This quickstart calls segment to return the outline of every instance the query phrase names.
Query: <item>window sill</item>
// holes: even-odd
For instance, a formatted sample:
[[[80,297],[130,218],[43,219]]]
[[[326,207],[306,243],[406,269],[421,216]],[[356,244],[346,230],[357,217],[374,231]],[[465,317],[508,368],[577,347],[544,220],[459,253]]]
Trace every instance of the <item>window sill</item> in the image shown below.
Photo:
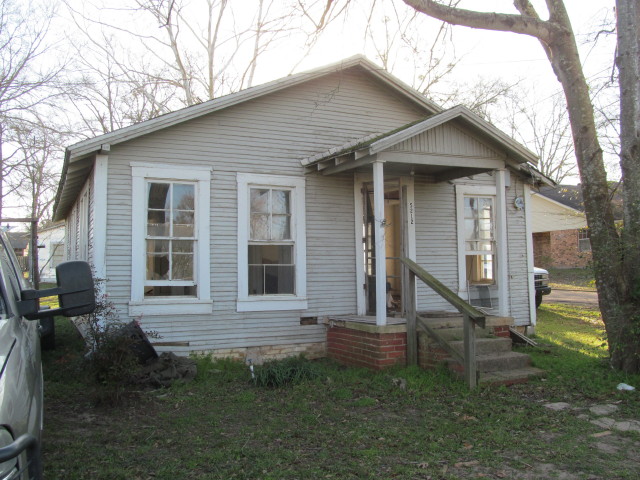
[[[237,312],[273,311],[294,310],[305,310],[308,308],[307,303],[307,298],[291,296],[269,296],[271,297],[261,296],[238,299],[237,302]]]
[[[151,300],[146,300],[142,302],[129,301],[129,316],[138,316],[142,315],[147,316],[175,315],[206,314],[211,314],[213,310],[213,302],[210,300],[201,300],[194,298],[175,298],[165,297]]]

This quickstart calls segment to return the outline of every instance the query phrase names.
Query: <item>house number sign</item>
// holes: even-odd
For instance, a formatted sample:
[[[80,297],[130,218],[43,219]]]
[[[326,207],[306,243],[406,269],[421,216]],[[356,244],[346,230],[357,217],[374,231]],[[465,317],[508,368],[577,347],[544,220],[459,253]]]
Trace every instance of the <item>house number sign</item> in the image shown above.
[[[413,202],[409,202],[410,223],[412,225],[414,225],[414,206]]]

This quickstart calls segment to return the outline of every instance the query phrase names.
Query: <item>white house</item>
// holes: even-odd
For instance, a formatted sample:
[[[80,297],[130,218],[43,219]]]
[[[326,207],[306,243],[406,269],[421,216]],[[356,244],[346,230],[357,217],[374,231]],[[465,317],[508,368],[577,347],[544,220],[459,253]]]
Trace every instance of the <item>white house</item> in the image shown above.
[[[542,179],[535,169],[535,155],[463,106],[444,110],[360,55],[326,67],[288,77],[199,104],[67,147],[54,218],[67,221],[66,257],[92,261],[122,319],[140,319],[143,328],[159,332],[163,348],[179,353],[212,352],[218,355],[241,355],[259,348],[264,352],[321,354],[325,350],[326,330],[321,319],[346,315],[368,316],[382,328],[389,322],[388,314],[402,317],[402,278],[396,257],[405,256],[415,260],[464,299],[487,300],[491,312],[521,326],[535,322],[529,187]],[[418,286],[418,309],[447,310],[451,307],[425,286]],[[379,251],[385,252],[385,262],[376,261]]]
[[[44,282],[56,282],[56,276],[55,270],[58,264],[64,261],[65,249],[65,226],[64,222],[59,222],[48,226],[38,231],[38,244],[39,248],[38,255],[38,265],[40,272],[40,280]]]

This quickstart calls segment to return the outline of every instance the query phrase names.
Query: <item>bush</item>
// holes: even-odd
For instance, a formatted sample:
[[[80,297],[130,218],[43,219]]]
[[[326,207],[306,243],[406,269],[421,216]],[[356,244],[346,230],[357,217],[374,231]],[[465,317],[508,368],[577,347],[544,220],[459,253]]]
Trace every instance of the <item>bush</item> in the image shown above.
[[[254,372],[255,376],[254,381],[257,386],[275,388],[287,385],[300,383],[304,381],[313,380],[320,377],[321,373],[318,366],[305,358],[301,356],[299,357],[293,357],[281,360],[277,360],[266,362],[262,365],[254,368]]]
[[[119,404],[127,385],[133,382],[141,369],[134,347],[138,340],[126,330],[115,309],[114,305],[102,291],[101,285],[105,280],[97,279],[95,283],[96,303],[95,312],[81,317],[79,321],[83,331],[88,350],[86,357],[89,372],[97,384],[96,395],[96,402],[101,403]]]

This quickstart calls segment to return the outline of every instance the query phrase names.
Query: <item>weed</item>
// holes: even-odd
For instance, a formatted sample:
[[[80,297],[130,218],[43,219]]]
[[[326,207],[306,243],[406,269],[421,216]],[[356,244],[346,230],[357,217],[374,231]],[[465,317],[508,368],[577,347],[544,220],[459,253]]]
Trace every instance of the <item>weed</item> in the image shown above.
[[[255,385],[263,387],[269,387],[276,388],[291,384],[297,384],[305,381],[317,379],[320,375],[320,371],[312,362],[301,356],[266,362],[262,365],[255,368]]]

